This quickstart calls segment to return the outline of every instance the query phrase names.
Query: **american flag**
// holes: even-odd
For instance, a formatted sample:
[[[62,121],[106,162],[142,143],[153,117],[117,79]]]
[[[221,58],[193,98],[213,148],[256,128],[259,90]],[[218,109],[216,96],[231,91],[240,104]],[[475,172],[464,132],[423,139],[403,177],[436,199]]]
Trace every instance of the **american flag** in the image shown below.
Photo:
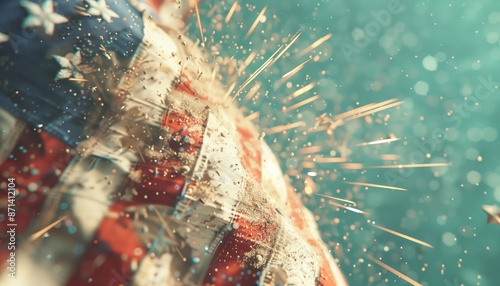
[[[227,98],[225,86],[211,79],[212,70],[201,50],[169,21],[160,21],[148,4],[138,1],[112,0],[21,1],[5,0],[0,3],[0,122],[3,134],[0,138],[0,169],[2,190],[7,190],[8,178],[14,178],[16,183],[15,220],[9,220],[9,197],[6,191],[0,192],[0,264],[4,264],[0,285],[344,285],[343,277],[321,239],[313,217],[287,183],[271,150],[259,137],[257,130]],[[9,268],[10,239],[6,234],[15,223],[15,280]],[[164,3],[176,8],[179,3]],[[163,3],[156,1],[153,6],[158,7]]]

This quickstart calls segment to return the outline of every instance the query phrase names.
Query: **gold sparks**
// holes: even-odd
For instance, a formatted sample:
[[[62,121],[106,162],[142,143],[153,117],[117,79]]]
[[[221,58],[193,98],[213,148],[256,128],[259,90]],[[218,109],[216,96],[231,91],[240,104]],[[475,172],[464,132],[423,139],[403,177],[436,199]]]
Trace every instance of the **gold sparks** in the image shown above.
[[[307,92],[313,88],[316,84],[317,83],[313,82],[297,90],[288,96],[288,97],[284,100],[289,101]]]
[[[297,32],[292,38],[289,44],[284,45],[279,47],[270,57],[266,62],[265,62],[253,73],[249,76],[249,77],[242,85],[238,90],[233,98],[233,100],[237,97],[244,88],[251,82],[264,70],[277,60],[284,52],[289,49],[298,38],[301,34]],[[280,53],[278,57],[275,58],[276,54],[277,54]]]
[[[318,145],[319,146],[314,146],[306,147],[299,149],[299,153],[302,154],[312,154],[317,153],[322,151],[322,146]]]
[[[409,283],[415,286],[421,286],[423,285],[415,281],[409,277],[405,275],[393,268],[380,261],[369,255],[366,256],[375,263],[379,265]]]
[[[362,117],[382,111],[390,108],[395,107],[403,103],[403,101],[399,101],[397,102],[383,106],[369,110],[364,113],[359,114],[351,117],[345,120],[352,120],[357,118]]]
[[[251,114],[246,117],[246,120],[250,121],[255,119],[259,117],[260,113],[261,112],[255,112]]]
[[[271,62],[269,66],[272,66],[276,61],[282,57],[282,56],[288,49],[298,38],[300,35],[299,31],[296,32],[296,33],[292,38],[289,45],[288,43],[283,50],[279,53],[277,57],[274,58],[272,62]]]
[[[347,161],[347,158],[341,157],[333,157],[327,158],[320,156],[315,156],[314,158],[315,162],[320,163],[342,163]]]
[[[176,248],[177,252],[184,262],[188,261],[187,260],[186,257],[184,257],[182,253],[178,247],[176,245],[175,250]]]
[[[380,154],[380,159],[383,160],[397,160],[401,157],[399,155],[395,154],[382,154],[381,156]]]
[[[73,81],[79,81],[84,82],[89,81],[87,79],[73,78],[68,78],[68,80]]]
[[[361,186],[372,187],[389,189],[398,190],[407,191],[407,189],[395,187],[385,185],[381,185],[368,183],[357,182],[353,182],[343,181],[343,183],[348,184]]]
[[[392,230],[379,226],[375,224],[369,224],[372,226],[380,229],[387,232],[403,238],[408,240],[422,245],[431,248],[433,248],[433,246],[427,243],[409,236]]]
[[[296,67],[282,76],[282,77],[275,85],[275,87],[277,87],[282,84],[286,81],[293,76],[302,69],[305,64],[311,60],[312,59],[309,59],[307,60]]]
[[[225,19],[225,23],[228,23],[230,20],[234,12],[238,5],[238,1],[235,1],[230,9],[230,10],[227,15]]]
[[[169,237],[175,245],[179,245],[179,243],[173,231],[166,221],[165,221],[163,217],[159,211],[154,205],[153,208],[155,211],[162,224],[166,231]]]
[[[387,139],[377,140],[369,142],[361,143],[354,146],[357,146],[375,145],[377,144],[389,143],[391,142],[400,140],[400,138],[393,138],[391,139]]]
[[[389,168],[408,168],[427,167],[434,167],[449,166],[453,164],[451,163],[431,163],[427,164],[415,164],[397,165],[390,165],[376,166],[366,167],[369,168],[382,168],[380,169]]]
[[[203,30],[200,17],[198,6],[198,0],[195,0],[194,2],[196,14],[199,27],[201,36],[201,44],[203,49],[205,49],[205,42],[203,32]]]
[[[342,169],[350,169],[354,170],[359,169],[363,169],[364,167],[365,166],[361,163],[346,163],[341,165]]]
[[[236,81],[232,83],[225,96],[224,97],[224,101],[229,97],[231,93],[234,89],[236,85]],[[234,98],[233,99],[234,101]]]
[[[262,85],[262,81],[261,83],[260,81],[255,83],[247,94],[244,98],[244,100],[248,101],[254,97],[254,96],[260,88]]]
[[[352,204],[354,206],[358,205],[353,201],[347,200],[348,199],[343,199],[327,195],[316,193],[315,194],[315,195],[328,198],[331,199],[340,201]]]
[[[238,76],[242,75],[244,71],[253,60],[255,57],[257,53],[257,52],[254,51],[247,57],[243,63],[234,74],[231,80],[231,81],[235,81],[236,80]],[[230,58],[233,59],[234,57],[234,56]],[[228,63],[224,63],[225,65]]]
[[[346,206],[330,201],[328,203],[335,206],[342,208],[343,208],[352,212],[364,214],[369,215],[369,214],[363,211],[353,207]]]
[[[260,20],[263,16],[267,8],[267,6],[265,6],[261,11],[260,13],[252,25],[247,33],[244,38],[247,39],[254,30],[258,24]]]
[[[54,227],[67,217],[68,216],[63,216],[54,222],[43,228],[39,231],[35,233],[30,236],[30,241],[34,241],[35,240]]]
[[[273,134],[296,128],[301,127],[305,127],[306,125],[305,121],[298,121],[300,122],[290,123],[292,124],[281,125],[273,127],[268,130],[267,134]]]
[[[253,52],[245,59],[244,63],[244,67],[246,67],[252,62],[255,57],[257,53],[255,51]]]
[[[326,113],[316,118],[317,122],[314,127],[310,128],[307,132],[315,132],[324,131],[331,132],[338,127],[344,125],[348,121],[356,119],[362,117],[393,107],[397,106],[403,103],[403,101],[398,101],[397,97],[380,103],[371,103],[361,107],[342,113],[331,118],[326,117]],[[322,124],[326,125],[318,126]]]
[[[398,98],[394,98],[389,100],[388,100],[378,103],[371,103],[361,107],[351,110],[335,116],[334,117],[333,119],[334,121],[350,117],[351,116],[355,116],[371,110],[376,109],[379,107],[392,103],[398,100]],[[361,116],[356,116],[359,117]]]
[[[319,95],[314,95],[316,96],[313,96],[300,102],[288,107],[283,107],[283,112],[290,111],[296,109],[312,102],[318,99],[319,97]]]
[[[315,167],[315,163],[311,161],[302,161],[300,165],[300,168],[303,169],[305,168],[312,169]]]
[[[316,48],[332,37],[332,35],[331,33],[325,36],[324,36],[316,41],[308,47],[301,52],[295,56],[295,58],[299,58],[306,54],[310,51]]]

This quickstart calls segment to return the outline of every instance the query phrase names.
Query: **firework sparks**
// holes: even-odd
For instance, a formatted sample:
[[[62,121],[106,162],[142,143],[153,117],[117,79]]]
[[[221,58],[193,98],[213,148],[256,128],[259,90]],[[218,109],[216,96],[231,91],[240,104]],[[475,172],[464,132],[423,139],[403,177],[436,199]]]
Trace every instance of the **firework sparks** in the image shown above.
[[[306,54],[310,51],[316,48],[332,37],[332,35],[331,33],[325,36],[324,36],[316,41],[308,47],[294,57],[299,58]]]
[[[377,140],[369,142],[361,143],[354,146],[359,146],[374,145],[379,144],[388,143],[400,140],[400,138],[393,138],[391,139],[387,139]]]
[[[30,236],[30,241],[33,241],[40,237],[58,224],[68,216],[63,216],[54,222],[41,229],[41,230],[35,233]]]
[[[288,96],[288,97],[284,100],[289,101],[311,90],[316,84],[317,83],[313,82],[297,90]]]
[[[421,286],[423,285],[415,281],[409,277],[403,274],[395,269],[380,261],[369,255],[367,255],[367,259],[368,258],[375,263],[382,267],[391,272],[402,279],[411,284],[415,286]]]
[[[259,117],[260,113],[261,112],[255,112],[251,114],[246,117],[247,120],[251,121]]]
[[[398,98],[394,98],[389,100],[388,100],[378,103],[371,103],[360,107],[340,114],[333,117],[334,121],[346,118],[350,116],[352,116],[363,113],[367,111],[375,109],[381,106],[383,106],[394,102],[398,100]]]
[[[372,226],[380,229],[387,232],[403,238],[408,240],[419,244],[430,248],[433,248],[433,246],[427,243],[409,236],[392,230],[379,226],[375,224],[369,224]]]
[[[357,204],[353,201],[345,199],[343,199],[332,196],[316,193],[315,194],[315,195],[328,198],[331,199],[340,201],[352,204],[355,207]]]
[[[296,128],[301,127],[305,127],[306,125],[305,121],[300,121],[298,122],[297,122],[289,124],[276,126],[269,129],[266,133],[269,134],[273,134]]]
[[[250,89],[250,90],[244,98],[244,100],[248,101],[254,97],[254,96],[260,88],[262,86],[262,82],[258,81],[260,82],[256,82]]]
[[[343,181],[343,183],[348,184],[361,186],[372,187],[388,189],[399,190],[407,191],[407,189],[395,187],[385,185],[381,185],[368,183],[357,182],[353,182]]]
[[[274,64],[277,60],[281,58],[283,55],[288,49],[298,38],[301,34],[300,32],[299,34],[300,29],[292,38],[289,44],[286,45],[284,51],[283,49],[275,59],[271,62],[270,66]]]
[[[257,53],[255,51],[253,52],[246,58],[244,62],[244,66],[245,68],[252,62],[255,57]]]
[[[380,159],[383,160],[397,160],[401,157],[399,155],[395,154],[382,154],[381,156],[380,154]]]
[[[261,10],[260,14],[257,17],[247,33],[244,38],[247,39],[254,30],[263,16],[267,8],[267,6],[266,6]]]
[[[154,210],[161,222],[168,234],[171,240],[172,238],[173,242],[175,242],[176,245],[178,245],[178,242],[175,235],[173,231],[163,217],[159,211],[154,205],[153,208]]]
[[[319,146],[314,146],[306,147],[299,149],[299,153],[302,154],[312,154],[317,153],[322,151],[322,146],[318,145]]]
[[[352,116],[346,119],[346,121],[354,120],[355,119],[379,112],[390,108],[395,107],[403,103],[403,101],[399,101],[397,102],[383,106],[377,108],[371,109],[363,113],[362,113],[355,115]]]
[[[353,170],[362,169],[364,168],[364,165],[361,163],[346,163],[341,165],[342,169],[349,169]]]
[[[296,109],[314,101],[318,99],[319,97],[319,95],[314,95],[316,96],[313,96],[300,102],[288,107],[283,107],[283,112],[290,111]]]
[[[315,163],[311,161],[302,161],[300,165],[301,169],[302,169],[306,168],[311,169],[315,167]]]
[[[347,158],[343,157],[333,157],[327,158],[320,156],[315,156],[314,158],[315,162],[320,163],[342,163],[347,161]]]
[[[233,15],[233,14],[236,9],[238,5],[238,1],[235,1],[230,9],[230,10],[227,15],[225,19],[225,23],[228,23]]]
[[[382,169],[387,168],[409,168],[428,167],[434,167],[449,166],[453,164],[451,163],[430,163],[426,164],[415,164],[395,165],[391,165],[375,166],[371,166],[366,168],[371,168],[375,169],[378,168]]]
[[[264,70],[273,63],[295,42],[300,35],[300,33],[296,33],[292,38],[291,42],[287,45],[281,46],[270,56],[266,62],[259,67],[255,72],[250,75],[248,79],[244,82],[237,92],[233,98],[233,100],[237,97],[244,88],[251,82]],[[276,59],[274,57],[281,51],[282,51]]]
[[[305,61],[282,76],[280,80],[277,83],[276,81],[275,87],[277,87],[279,86],[292,77],[303,68],[305,64],[311,60],[312,59],[309,59]]]
[[[194,3],[197,19],[199,27],[201,38],[201,45],[204,50],[205,48],[205,41],[204,39],[203,30],[200,17],[198,6],[198,2],[199,1],[195,0]]]
[[[234,89],[236,85],[236,82],[233,82],[226,93],[226,96],[225,94],[224,99],[227,99],[230,95]],[[233,101],[234,99],[236,97],[233,97]]]
[[[355,213],[359,213],[367,215],[369,215],[369,213],[367,213],[359,209],[352,207],[346,206],[330,201],[328,203],[335,206],[348,210]]]

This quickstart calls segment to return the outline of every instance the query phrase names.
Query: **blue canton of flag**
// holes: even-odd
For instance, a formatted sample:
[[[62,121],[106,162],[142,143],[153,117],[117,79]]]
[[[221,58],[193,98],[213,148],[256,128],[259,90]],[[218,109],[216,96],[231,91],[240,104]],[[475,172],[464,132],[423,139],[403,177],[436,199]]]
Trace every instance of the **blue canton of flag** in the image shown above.
[[[143,38],[143,22],[141,13],[126,1],[85,0],[85,1],[74,0],[55,2],[51,0],[35,1],[24,1],[8,0],[0,2],[0,106],[22,120],[55,136],[71,146],[75,146],[91,134],[107,111],[110,91],[119,79],[113,74],[124,70]],[[110,80],[106,83],[96,79],[104,77]]]

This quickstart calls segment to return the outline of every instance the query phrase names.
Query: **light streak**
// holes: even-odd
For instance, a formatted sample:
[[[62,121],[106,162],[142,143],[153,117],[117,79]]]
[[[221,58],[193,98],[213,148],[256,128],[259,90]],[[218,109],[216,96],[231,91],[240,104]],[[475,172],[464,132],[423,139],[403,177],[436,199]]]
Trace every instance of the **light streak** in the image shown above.
[[[401,157],[399,155],[395,154],[382,154],[381,156],[380,154],[380,159],[385,160],[397,160]]]
[[[349,117],[350,116],[364,112],[371,109],[374,109],[381,106],[394,102],[398,100],[397,98],[392,98],[394,99],[387,100],[383,102],[377,103],[371,103],[352,110],[342,113],[333,117],[334,121]]]
[[[346,163],[341,165],[342,169],[353,169],[351,170],[359,169],[363,169],[364,167],[365,166],[361,163]]]
[[[375,224],[369,224],[372,226],[380,229],[387,232],[403,238],[408,240],[422,245],[431,248],[433,248],[433,246],[427,243],[409,236],[392,230],[379,226]]]
[[[297,90],[291,94],[286,98],[286,101],[289,101],[307,92],[313,88],[316,84],[317,83],[313,82]]]
[[[366,168],[382,168],[380,169],[389,168],[408,168],[427,167],[434,167],[449,166],[453,164],[451,163],[431,163],[427,164],[415,164],[397,165],[391,165],[375,166],[371,166]]]
[[[306,54],[310,51],[314,49],[319,46],[332,37],[332,35],[331,33],[324,36],[316,41],[308,47],[301,52],[295,56],[296,59],[301,57]]]
[[[267,134],[273,134],[296,128],[301,127],[305,127],[306,125],[305,121],[298,121],[300,122],[290,123],[292,124],[281,125],[273,127],[268,130]]]
[[[203,30],[200,17],[198,6],[198,0],[196,0],[194,1],[196,14],[197,15],[197,19],[200,31],[201,39],[201,44],[203,49],[205,49],[205,42],[203,32]]]
[[[293,105],[289,107],[284,107],[283,109],[284,112],[293,110],[303,106],[316,100],[319,99],[319,95],[314,95],[316,96],[313,96],[300,102]]]
[[[367,183],[357,182],[353,182],[343,181],[343,183],[347,184],[363,186],[370,187],[383,188],[387,189],[400,190],[407,191],[407,189],[395,187],[390,186],[382,185]]]
[[[347,161],[347,158],[341,157],[333,157],[327,158],[319,156],[315,156],[314,158],[316,163],[342,163]]]
[[[279,53],[281,51],[280,55],[290,48],[293,43],[297,40],[300,35],[300,33],[296,33],[292,38],[291,42],[287,45],[281,46],[273,53],[267,61],[263,64],[253,73],[249,76],[249,77],[242,85],[238,90],[236,94],[233,98],[233,100],[237,97],[244,88],[252,81],[264,70],[273,63],[280,57],[278,56],[275,60],[275,55]]]
[[[315,194],[315,195],[328,198],[331,199],[340,201],[352,204],[354,206],[358,205],[353,201],[347,200],[348,199],[343,199],[327,195],[316,193]]]
[[[296,67],[288,72],[282,76],[280,80],[275,84],[275,87],[277,87],[293,76],[303,68],[305,64],[311,60],[312,59],[309,59],[304,62],[300,64]]]
[[[335,206],[342,208],[343,208],[352,212],[364,214],[368,215],[369,214],[361,210],[351,207],[346,206],[330,201],[328,203]]]
[[[407,282],[415,286],[421,286],[423,285],[417,282],[405,275],[393,268],[380,261],[369,255],[366,256],[375,263],[377,264],[401,278]]]
[[[256,82],[250,89],[250,90],[244,98],[244,100],[248,101],[254,97],[254,96],[260,88],[262,86],[262,82],[258,81],[260,82]]]
[[[225,19],[225,23],[228,23],[230,20],[235,10],[238,5],[238,1],[235,1],[229,11]]]
[[[247,33],[244,38],[247,39],[254,30],[258,24],[261,18],[264,14],[267,8],[267,6],[265,6],[261,11],[257,18],[256,18],[254,22]]]
[[[260,113],[261,112],[255,112],[251,114],[246,117],[245,119],[249,121],[253,120],[259,117]]]
[[[377,140],[369,142],[361,143],[354,146],[357,146],[375,145],[377,144],[389,143],[391,142],[400,140],[400,138],[393,138],[391,139],[385,139]]]
[[[302,154],[312,154],[323,151],[322,150],[322,146],[318,145],[319,146],[314,146],[306,147],[299,149],[299,153]]]
[[[67,215],[60,218],[54,222],[48,225],[30,236],[30,241],[34,241],[35,240],[54,227],[67,217]]]

